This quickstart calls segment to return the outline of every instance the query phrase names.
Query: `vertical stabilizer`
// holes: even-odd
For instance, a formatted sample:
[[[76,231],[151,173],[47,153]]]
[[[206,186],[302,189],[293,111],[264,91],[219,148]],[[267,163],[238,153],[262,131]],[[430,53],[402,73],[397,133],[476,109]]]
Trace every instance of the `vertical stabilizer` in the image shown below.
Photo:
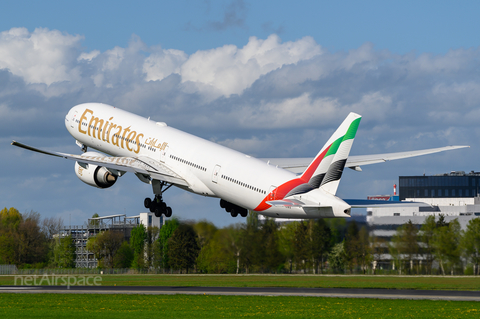
[[[313,161],[301,176],[301,179],[307,182],[313,188],[320,188],[332,194],[335,194],[346,162],[359,124],[362,117],[355,113],[350,113],[320,151]]]

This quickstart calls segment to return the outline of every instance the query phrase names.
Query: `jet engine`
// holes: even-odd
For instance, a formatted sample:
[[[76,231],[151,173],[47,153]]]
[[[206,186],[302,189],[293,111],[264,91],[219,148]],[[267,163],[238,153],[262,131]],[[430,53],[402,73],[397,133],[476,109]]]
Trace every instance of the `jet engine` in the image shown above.
[[[117,176],[111,173],[108,169],[104,167],[91,164],[83,163],[77,161],[75,164],[75,172],[78,178],[83,182],[91,186],[97,187],[102,189],[111,187],[117,181]],[[86,152],[81,156],[104,156],[104,155],[94,152]]]

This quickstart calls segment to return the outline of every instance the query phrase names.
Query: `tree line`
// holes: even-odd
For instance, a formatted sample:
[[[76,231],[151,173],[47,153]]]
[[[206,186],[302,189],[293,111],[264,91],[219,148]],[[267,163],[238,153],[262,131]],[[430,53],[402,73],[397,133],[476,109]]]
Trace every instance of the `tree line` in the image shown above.
[[[398,273],[415,274],[425,273],[426,274],[470,274],[479,275],[480,249],[480,218],[474,218],[469,221],[465,230],[462,230],[457,218],[447,223],[444,216],[440,215],[437,221],[434,215],[429,215],[419,229],[410,221],[399,228],[388,245],[388,250],[393,258],[394,262],[398,269]]]
[[[347,223],[345,219],[322,219],[278,224],[272,219],[267,219],[260,223],[257,214],[251,212],[247,218],[246,223],[231,225],[220,229],[206,221],[184,224],[175,219],[169,220],[160,230],[139,225],[131,233],[129,258],[117,253],[111,255],[126,262],[122,264],[104,264],[102,266],[143,268],[156,269],[164,272],[177,271],[181,272],[216,273],[371,273],[426,274],[479,274],[480,250],[480,218],[471,219],[465,230],[461,230],[460,225],[456,218],[448,224],[441,214],[437,221],[434,216],[428,216],[422,226],[414,225],[411,221],[399,227],[390,241],[380,237],[371,236],[366,226],[359,227],[355,221]],[[388,264],[387,269],[381,269],[382,262]]]
[[[48,267],[57,268],[71,268],[75,266],[75,246],[70,236],[60,238],[58,234],[63,225],[63,221],[59,218],[46,218],[42,220],[39,213],[33,211],[22,214],[13,207],[9,209],[5,208],[0,211],[0,264],[12,264],[24,268],[44,268]]]
[[[344,219],[323,219],[291,222],[279,224],[270,218],[260,222],[256,213],[250,212],[245,223],[219,228],[207,221],[184,223],[172,217],[161,229],[139,225],[132,229],[130,239],[126,241],[123,231],[108,230],[88,239],[87,248],[97,259],[99,268],[133,268],[159,272],[234,273],[370,273],[429,274],[479,274],[480,248],[480,218],[471,219],[465,230],[461,230],[457,219],[446,224],[444,217],[428,216],[424,224],[419,227],[410,221],[398,228],[391,241],[370,235],[366,226],[359,227],[355,221],[348,222]],[[20,267],[50,267],[67,268],[75,266],[75,248],[71,236],[57,237],[62,224],[61,220],[52,218],[41,221],[38,213],[33,212],[21,214],[14,208],[5,209],[0,212],[0,264],[14,264]],[[386,260],[390,266],[384,266]]]

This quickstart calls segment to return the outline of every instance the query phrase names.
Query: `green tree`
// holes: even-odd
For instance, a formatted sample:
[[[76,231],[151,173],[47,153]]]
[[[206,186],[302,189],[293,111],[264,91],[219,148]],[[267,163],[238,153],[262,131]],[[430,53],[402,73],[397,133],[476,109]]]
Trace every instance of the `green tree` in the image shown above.
[[[230,251],[232,251],[235,257],[236,261],[236,274],[239,274],[240,270],[240,259],[242,248],[241,243],[242,245],[242,229],[240,225],[238,224],[235,225],[232,225],[228,227],[227,228],[227,242],[230,248]]]
[[[459,263],[460,259],[461,251],[460,242],[461,230],[460,225],[457,219],[455,219],[448,224],[437,228],[436,229],[433,238],[433,242],[434,252],[439,262],[443,275],[445,275],[445,267],[446,265],[450,267],[452,276],[454,271],[454,267]]]
[[[293,246],[295,235],[295,231],[297,227],[298,222],[291,222],[284,225],[280,228],[278,233],[279,245],[279,251],[288,263],[289,265],[288,269],[290,274],[292,272],[294,257],[294,244]]]
[[[0,261],[4,263],[14,264],[20,267],[28,265],[38,265],[43,267],[48,260],[48,240],[46,236],[42,231],[40,224],[40,215],[33,211],[24,214],[20,214],[17,209],[13,208],[5,208],[0,211]]]
[[[344,218],[327,218],[325,219],[324,219],[331,231],[331,247],[338,243],[343,242],[346,234],[347,225],[348,227],[347,220]]]
[[[361,255],[359,239],[359,231],[357,223],[353,220],[348,224],[344,242],[345,261],[352,274],[354,268],[358,263],[358,261]]]
[[[179,225],[179,221],[174,217],[166,221],[166,223],[161,228],[159,233],[158,244],[158,248],[155,250],[158,252],[155,264],[162,268],[165,273],[165,270],[170,268],[169,259],[168,248],[169,250],[168,241],[170,237],[171,237],[173,233]]]
[[[434,234],[437,227],[437,223],[435,221],[435,215],[430,215],[426,217],[423,225],[421,226],[419,238],[422,244],[420,251],[425,258],[426,267],[428,273],[432,274],[432,268],[433,262],[435,258],[434,249]]]
[[[204,220],[203,220],[194,224],[194,229],[198,237],[198,243],[200,248],[204,247],[214,236],[218,229],[217,228],[214,224],[208,221]]]
[[[127,241],[123,241],[122,243],[115,254],[113,258],[113,268],[129,268],[132,264],[134,258],[134,254],[133,249],[132,249]]]
[[[36,212],[32,211],[28,213],[22,214],[22,220],[18,226],[18,230],[14,234],[17,258],[16,265],[33,265],[37,264],[38,267],[44,267],[47,261],[48,240],[44,233],[41,231],[40,220],[40,215]]]
[[[0,211],[0,230],[4,231],[5,230],[17,230],[19,226],[23,219],[22,215],[20,214],[18,210],[13,207],[12,207],[8,209],[6,207]]]
[[[17,247],[16,238],[16,234],[18,230],[20,224],[23,220],[22,216],[17,209],[12,207],[8,209],[6,207],[0,211],[0,262],[4,264],[18,264],[18,255],[16,251]]]
[[[157,246],[159,235],[159,231],[161,230],[157,227],[155,226],[151,226],[147,228],[145,244],[145,252],[146,250],[145,257],[146,267],[149,268],[154,268],[155,266],[155,261],[157,257],[156,255],[159,254],[158,245]]]
[[[293,246],[294,248],[294,258],[297,268],[302,268],[304,273],[306,273],[307,263],[309,257],[310,243],[309,244],[308,230],[306,222],[299,222],[295,230]]]
[[[480,274],[479,266],[480,262],[480,218],[476,218],[470,220],[465,231],[463,233],[461,244],[464,251],[464,255],[466,259],[471,261],[473,265],[474,269],[474,275]]]
[[[367,229],[364,225],[360,229],[358,239],[359,237],[359,244],[358,242],[359,248],[358,263],[359,263],[362,269],[364,274],[366,273],[367,269],[370,264],[372,260],[372,251],[369,238],[369,234]]]
[[[117,252],[122,245],[124,238],[124,234],[121,232],[112,230],[108,230],[89,238],[87,242],[87,250],[91,251],[94,254],[98,261],[98,268],[113,268],[114,264],[114,257]]]
[[[332,249],[328,256],[328,259],[330,268],[336,272],[344,272],[344,271],[346,264],[345,251],[344,246],[344,242],[340,242],[340,243],[335,244]]]
[[[418,230],[416,226],[410,221],[398,228],[395,234],[392,239],[391,245],[393,246],[396,251],[397,258],[399,261],[400,266],[400,270],[407,268],[404,263],[408,262],[410,265],[410,273],[414,272],[413,271],[413,265],[419,252],[418,235]]]
[[[277,272],[279,268],[283,261],[283,258],[279,251],[278,244],[278,227],[274,219],[267,218],[263,224],[260,232],[261,242],[264,243],[263,248],[264,246],[263,253],[262,264],[263,264],[262,268],[268,272]]]
[[[388,246],[387,241],[383,238],[375,236],[371,236],[370,241],[371,245],[371,249],[372,259],[374,263],[373,268],[373,274],[376,274],[376,271],[379,266],[379,264],[382,260],[384,256],[387,252]]]
[[[131,267],[136,268],[145,268],[146,264],[145,259],[145,242],[147,238],[147,232],[145,226],[142,224],[140,224],[131,230],[130,247],[133,249],[134,257],[132,261]]]
[[[58,235],[54,240],[53,259],[52,266],[60,268],[75,268],[75,245],[71,235],[60,238]]]
[[[245,268],[246,273],[249,273],[255,265],[259,265],[262,257],[261,254],[262,248],[259,244],[260,240],[260,227],[258,219],[258,214],[254,212],[249,212],[251,213],[247,216],[246,223],[242,229],[239,240],[240,256],[240,262]]]
[[[323,267],[329,252],[332,247],[332,243],[331,239],[332,235],[331,230],[324,219],[319,219],[317,220],[312,220],[309,222],[311,242],[311,252],[312,258],[314,265],[314,273],[317,272],[320,265],[320,272],[323,272]]]
[[[187,224],[180,224],[175,230],[170,238],[169,237],[168,244],[169,247],[168,252],[169,261],[173,269],[180,270],[184,270],[188,274],[188,270],[194,266],[199,252],[199,249],[197,241],[197,237],[194,230],[192,226]]]
[[[234,226],[230,226],[230,227],[217,230],[211,239],[206,242],[200,251],[197,260],[197,264],[198,270],[204,273],[213,273],[217,274],[228,273],[235,273],[237,266],[237,248],[235,244],[236,240],[235,241],[236,233],[241,233],[240,229]]]

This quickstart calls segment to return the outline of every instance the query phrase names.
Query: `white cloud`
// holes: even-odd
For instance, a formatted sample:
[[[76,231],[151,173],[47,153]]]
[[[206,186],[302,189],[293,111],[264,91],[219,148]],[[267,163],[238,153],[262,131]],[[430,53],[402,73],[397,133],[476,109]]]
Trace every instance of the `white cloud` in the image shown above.
[[[229,96],[232,94],[240,94],[262,76],[285,65],[297,63],[302,60],[307,60],[322,53],[321,47],[309,36],[294,42],[281,43],[279,37],[275,35],[271,35],[265,40],[261,40],[251,36],[247,45],[240,49],[233,45],[226,45],[222,47],[205,51],[199,51],[191,55],[187,61],[182,65],[181,70],[182,82],[192,82],[198,85],[198,89],[203,90],[202,84],[212,86],[219,95]]]
[[[173,49],[165,50],[159,49],[161,50],[156,51],[146,58],[143,67],[143,71],[146,75],[146,81],[156,81],[161,80],[173,73],[179,74],[181,65],[185,62],[188,58],[187,54],[182,51]]]
[[[89,62],[93,60],[95,58],[100,54],[100,51],[96,50],[94,50],[88,53],[85,52],[80,54],[80,55],[77,59],[77,61],[81,61],[84,60]]]
[[[83,37],[78,35],[74,36],[62,33],[56,30],[50,30],[42,28],[37,28],[30,34],[26,28],[14,28],[0,33],[0,68],[6,68],[15,75],[21,76],[28,83],[43,83],[49,85],[55,82],[64,81],[78,81],[80,77],[79,69],[73,65],[79,48],[79,44]]]

